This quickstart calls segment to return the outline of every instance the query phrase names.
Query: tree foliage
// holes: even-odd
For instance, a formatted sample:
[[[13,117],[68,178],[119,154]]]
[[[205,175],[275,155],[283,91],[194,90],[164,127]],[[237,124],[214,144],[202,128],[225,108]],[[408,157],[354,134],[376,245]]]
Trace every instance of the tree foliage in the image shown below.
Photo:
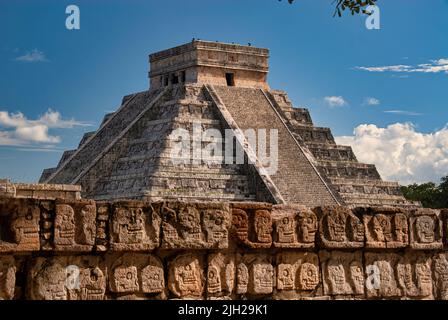
[[[343,12],[347,9],[352,15],[359,14],[365,14],[369,15],[370,13],[365,9],[369,6],[372,5],[376,5],[377,0],[334,0],[333,2],[335,5],[335,9],[334,16],[339,15],[337,16],[341,17]],[[288,1],[291,5],[295,0],[288,0]],[[283,0],[278,0],[281,1]]]
[[[431,208],[448,208],[448,176],[446,176],[441,179],[441,183],[438,185],[432,182],[425,183],[421,184],[414,184],[407,186],[401,187],[401,190],[406,199],[414,201],[420,201],[424,207]]]

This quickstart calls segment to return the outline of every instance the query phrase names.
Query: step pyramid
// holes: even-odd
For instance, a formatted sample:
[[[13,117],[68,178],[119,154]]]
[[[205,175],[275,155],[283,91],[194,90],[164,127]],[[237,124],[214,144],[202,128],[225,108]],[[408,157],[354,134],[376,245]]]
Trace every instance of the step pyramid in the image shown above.
[[[150,90],[125,96],[120,107],[116,112],[106,115],[98,130],[84,135],[77,149],[64,152],[57,167],[43,170],[40,183],[81,184],[84,197],[97,200],[117,200],[130,199],[151,200],[176,199],[192,201],[254,201],[278,203],[298,203],[309,206],[335,205],[362,206],[416,206],[420,204],[405,201],[397,183],[383,181],[374,165],[360,163],[350,147],[337,145],[329,128],[314,127],[308,109],[294,108],[285,92],[270,89],[267,80],[269,50],[232,44],[194,40],[189,43],[150,55]],[[277,169],[271,172],[267,169],[272,164],[257,153],[259,144],[252,143],[248,134],[252,130],[256,132],[275,132],[277,138],[275,163]],[[188,154],[179,155],[179,132],[188,133],[194,140],[196,129],[200,132],[214,132],[221,137],[202,137]],[[229,162],[222,159],[213,152],[204,157],[204,151],[211,142],[221,142],[222,153],[231,149]],[[268,144],[267,155],[275,149]],[[234,136],[226,140],[229,132]],[[196,160],[197,151],[202,157]]]

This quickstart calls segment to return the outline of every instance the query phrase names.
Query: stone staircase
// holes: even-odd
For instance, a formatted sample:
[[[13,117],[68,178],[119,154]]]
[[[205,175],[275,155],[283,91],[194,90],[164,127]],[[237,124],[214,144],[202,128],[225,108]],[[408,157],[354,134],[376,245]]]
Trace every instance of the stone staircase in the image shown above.
[[[271,90],[268,94],[269,98],[284,120],[295,137],[308,152],[312,153],[314,163],[322,175],[330,181],[333,189],[337,192],[347,205],[351,207],[362,206],[379,206],[384,205],[391,206],[420,207],[419,203],[407,201],[402,195],[398,183],[383,181],[375,166],[371,164],[363,164],[358,161],[351,147],[337,145],[329,128],[315,127],[308,110],[304,108],[293,108],[292,104],[284,91]]]
[[[271,130],[276,129],[278,133],[278,169],[276,173],[270,175],[270,177],[286,202],[292,202],[301,203],[305,205],[317,204],[321,205],[336,204],[337,200],[306,155],[274,108],[262,90],[258,89],[236,87],[214,86],[214,89],[240,130],[244,131],[248,129],[253,129],[257,132],[261,129]],[[269,135],[269,131],[267,131],[267,138]]]

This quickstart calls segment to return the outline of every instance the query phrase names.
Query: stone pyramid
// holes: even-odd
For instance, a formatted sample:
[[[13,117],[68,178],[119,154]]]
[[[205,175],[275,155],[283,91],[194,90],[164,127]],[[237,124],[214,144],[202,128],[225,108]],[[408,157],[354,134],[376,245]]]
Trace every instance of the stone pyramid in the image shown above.
[[[113,200],[134,199],[147,200],[176,199],[194,201],[255,201],[277,203],[298,203],[312,207],[338,204],[350,206],[417,206],[404,199],[397,183],[383,181],[374,165],[359,163],[350,147],[336,145],[330,129],[314,126],[307,109],[293,107],[285,92],[270,89],[267,80],[269,51],[265,49],[224,43],[194,40],[189,43],[150,55],[150,90],[125,96],[121,106],[116,112],[106,115],[99,129],[85,134],[77,149],[65,152],[56,168],[45,169],[39,182],[58,184],[78,184],[82,186],[83,197],[98,200]],[[232,141],[232,162],[189,161],[173,163],[173,151],[179,140],[173,133],[181,129],[194,135],[194,126],[199,126],[202,130],[213,129],[224,136],[229,131],[235,135]],[[266,165],[253,149],[246,130],[260,131],[260,129],[276,130],[278,138],[277,171],[266,172]],[[237,149],[242,151],[244,162],[237,161]],[[201,140],[201,148],[209,141]]]

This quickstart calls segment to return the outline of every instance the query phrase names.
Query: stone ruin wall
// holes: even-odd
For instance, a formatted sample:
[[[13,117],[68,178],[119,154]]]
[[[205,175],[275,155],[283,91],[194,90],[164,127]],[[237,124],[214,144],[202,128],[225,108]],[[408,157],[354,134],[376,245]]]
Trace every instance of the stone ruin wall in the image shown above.
[[[4,197],[0,199],[0,299],[64,300],[105,299],[433,299],[448,300],[447,211],[423,209],[321,207],[312,209],[299,206],[256,203],[220,203],[142,202],[130,201],[110,203],[68,199],[47,200]],[[378,273],[379,285],[366,285],[374,272]]]

